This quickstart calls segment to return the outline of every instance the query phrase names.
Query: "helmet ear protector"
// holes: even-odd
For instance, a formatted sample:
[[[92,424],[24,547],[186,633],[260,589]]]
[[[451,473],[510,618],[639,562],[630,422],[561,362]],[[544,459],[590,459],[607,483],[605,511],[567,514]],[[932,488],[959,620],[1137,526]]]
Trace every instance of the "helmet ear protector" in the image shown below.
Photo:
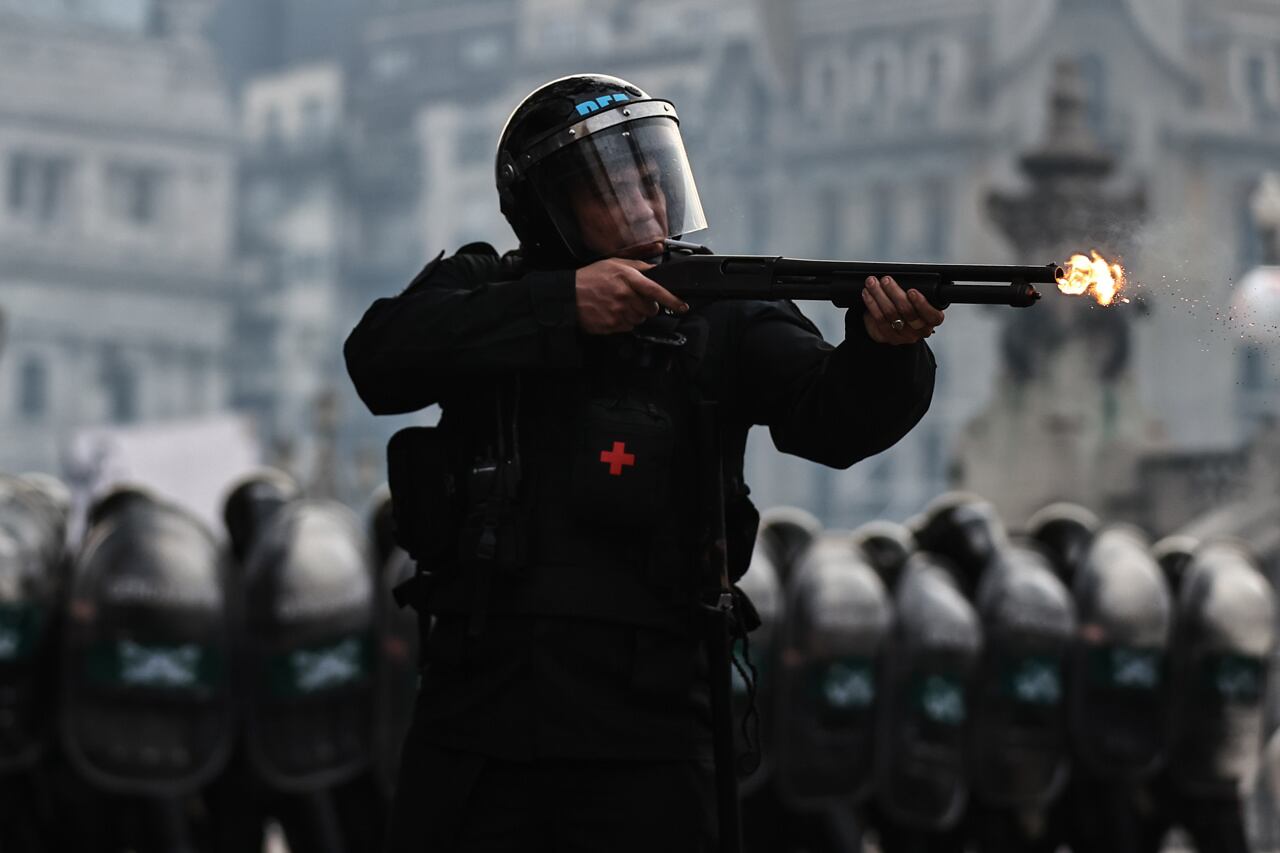
[[[507,189],[516,180],[517,174],[514,162],[509,152],[505,150],[499,150],[497,158],[497,186],[500,193]]]

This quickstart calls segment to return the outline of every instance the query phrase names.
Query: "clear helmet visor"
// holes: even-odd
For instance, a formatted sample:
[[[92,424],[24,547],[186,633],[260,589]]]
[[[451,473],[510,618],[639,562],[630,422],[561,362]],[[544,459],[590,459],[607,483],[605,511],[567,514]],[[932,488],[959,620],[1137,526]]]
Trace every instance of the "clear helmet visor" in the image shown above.
[[[663,253],[662,241],[708,227],[677,123],[668,117],[638,119],[606,128],[557,150],[529,170],[529,179],[561,237],[577,259],[585,262],[607,257],[649,258]]]

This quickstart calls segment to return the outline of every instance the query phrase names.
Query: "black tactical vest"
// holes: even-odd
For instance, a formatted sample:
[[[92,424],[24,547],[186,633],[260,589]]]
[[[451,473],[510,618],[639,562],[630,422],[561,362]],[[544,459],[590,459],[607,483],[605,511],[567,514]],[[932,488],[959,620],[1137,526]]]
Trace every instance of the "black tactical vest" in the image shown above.
[[[440,426],[407,430],[393,439],[388,459],[399,538],[430,578],[425,611],[487,617],[508,614],[578,617],[693,634],[699,583],[700,529],[695,438],[696,370],[708,327],[694,312],[686,318],[666,318],[662,328],[641,327],[642,334],[585,339],[584,368],[575,372],[525,374],[491,379],[443,400]],[[749,505],[740,479],[742,448],[731,442],[725,451],[731,504]],[[511,273],[494,254],[491,271],[479,265],[477,287]],[[749,556],[755,518],[751,510],[745,552]],[[415,537],[429,528],[437,535]]]

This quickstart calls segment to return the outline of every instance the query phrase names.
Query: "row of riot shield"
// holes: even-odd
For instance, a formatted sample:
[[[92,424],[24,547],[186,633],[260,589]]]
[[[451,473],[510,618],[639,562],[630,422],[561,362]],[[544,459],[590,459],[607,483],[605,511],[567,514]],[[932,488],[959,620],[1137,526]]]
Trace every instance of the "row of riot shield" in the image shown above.
[[[1264,757],[1264,694],[1277,614],[1272,587],[1245,549],[1228,542],[1193,543],[1175,536],[1153,548],[1143,533],[1127,525],[1102,525],[1080,506],[1049,506],[1016,535],[1008,533],[990,504],[973,495],[944,495],[905,524],[876,521],[853,532],[824,532],[814,519],[795,509],[765,512],[755,558],[740,585],[757,604],[765,626],[750,639],[757,672],[764,761],[741,787],[748,798],[766,789],[797,814],[850,813],[879,836],[881,849],[1159,850],[1164,831],[1206,802],[1218,817],[1239,812],[1241,792],[1253,785]],[[1098,821],[1107,797],[1142,799],[1146,794],[1167,800],[1163,811]],[[1204,849],[1233,849],[1208,840]]]
[[[197,790],[223,768],[240,722],[253,767],[271,787],[287,791],[323,786],[349,777],[369,762],[372,708],[373,585],[363,535],[351,511],[332,503],[298,500],[278,509],[247,550],[242,566],[225,560],[212,535],[187,513],[138,493],[91,527],[73,566],[63,660],[64,740],[76,766],[98,785],[125,793],[147,794]]]
[[[385,547],[378,561],[356,514],[338,503],[303,498],[285,476],[274,473],[248,479],[233,490],[226,504],[230,549],[194,516],[139,489],[120,489],[93,505],[82,543],[65,547],[66,506],[22,478],[0,477],[0,789],[38,790],[42,799],[25,815],[5,815],[15,807],[0,807],[0,848],[22,850],[81,848],[59,832],[57,813],[71,803],[102,801],[103,821],[132,828],[99,833],[91,849],[184,850],[261,850],[266,824],[279,822],[294,852],[375,849],[417,678],[414,632],[390,605],[389,587],[411,568],[402,553]],[[52,816],[48,833],[9,831],[10,825],[39,823],[41,813]],[[166,829],[135,828],[153,818],[115,812],[152,814]]]
[[[1267,665],[1274,651],[1276,610],[1271,586],[1242,547],[1171,536],[1153,546],[1133,527],[1102,524],[1081,507],[1048,507],[1012,536],[988,503],[970,495],[948,495],[906,523],[872,522],[851,533],[828,531],[800,510],[766,512],[752,565],[740,582],[764,623],[739,649],[743,671],[738,698],[743,752],[761,751],[759,767],[742,781],[743,796],[779,805],[743,814],[794,813],[793,848],[847,850],[864,828],[875,830],[884,853],[912,849],[1158,849],[1104,837],[1125,834],[1097,817],[1115,803],[1165,802],[1152,827],[1238,812],[1239,792],[1261,775],[1280,798],[1280,740],[1264,750]],[[391,544],[385,495],[376,504],[369,536],[350,509],[307,498],[282,474],[249,477],[231,492],[224,509],[229,548],[192,516],[140,490],[120,489],[92,507],[84,541],[65,547],[66,493],[46,478],[0,477],[0,849],[260,850],[264,821],[279,821],[294,852],[374,849],[417,687],[417,620],[393,605],[390,589],[414,572],[410,559]],[[57,800],[63,772],[110,802],[103,812],[144,812],[168,828],[107,843],[51,843],[17,831],[48,795]]]

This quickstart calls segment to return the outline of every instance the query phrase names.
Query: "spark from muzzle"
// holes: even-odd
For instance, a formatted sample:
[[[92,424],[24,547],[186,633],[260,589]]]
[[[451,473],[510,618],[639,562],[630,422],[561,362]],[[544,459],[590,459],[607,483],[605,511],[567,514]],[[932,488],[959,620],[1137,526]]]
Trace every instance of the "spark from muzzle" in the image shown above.
[[[1063,273],[1057,277],[1057,285],[1061,293],[1071,295],[1089,295],[1103,306],[1111,305],[1126,285],[1126,272],[1119,263],[1110,263],[1095,250],[1090,250],[1090,256],[1075,254],[1064,264]],[[1119,302],[1128,303],[1129,299],[1121,296]]]

